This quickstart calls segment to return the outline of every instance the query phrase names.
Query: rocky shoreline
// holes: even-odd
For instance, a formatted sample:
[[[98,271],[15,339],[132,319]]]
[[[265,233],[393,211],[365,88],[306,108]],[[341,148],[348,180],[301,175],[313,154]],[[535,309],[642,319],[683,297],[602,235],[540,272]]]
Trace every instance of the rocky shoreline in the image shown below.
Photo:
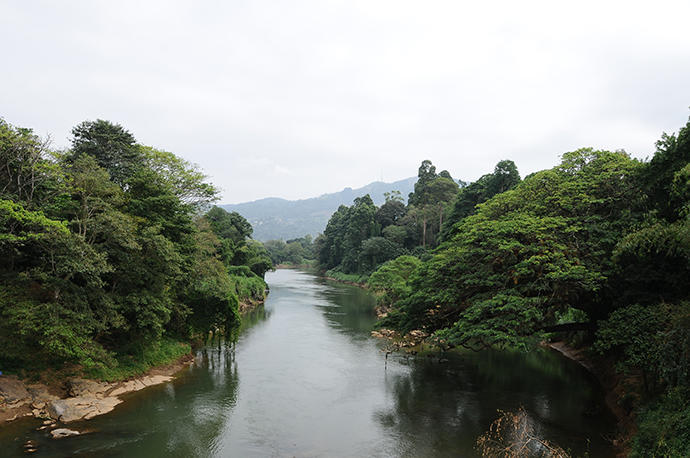
[[[123,401],[120,397],[125,394],[137,391],[152,386],[171,381],[176,373],[194,363],[192,354],[184,356],[172,364],[153,368],[143,375],[119,382],[103,382],[79,378],[72,378],[51,386],[41,383],[28,383],[19,379],[15,376],[0,375],[0,425],[24,417],[34,417],[44,421],[40,429],[57,428],[50,432],[54,438],[64,437],[80,433],[57,426],[61,423],[68,423],[80,420],[87,420],[111,411]]]

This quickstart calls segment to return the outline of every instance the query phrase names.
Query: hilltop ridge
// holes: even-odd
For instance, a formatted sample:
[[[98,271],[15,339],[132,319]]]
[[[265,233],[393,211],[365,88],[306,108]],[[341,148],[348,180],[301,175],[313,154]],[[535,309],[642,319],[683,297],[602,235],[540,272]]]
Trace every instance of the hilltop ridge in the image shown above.
[[[413,191],[417,177],[410,177],[390,183],[376,181],[356,189],[348,187],[339,192],[323,194],[317,197],[297,200],[290,200],[274,197],[265,198],[249,202],[234,204],[224,204],[219,206],[229,211],[235,211],[248,220],[254,228],[253,238],[262,241],[274,239],[281,239],[286,240],[310,234],[314,237],[323,231],[331,215],[341,205],[351,205],[355,198],[369,194],[377,206],[385,202],[384,192],[399,190],[406,201],[409,193]]]

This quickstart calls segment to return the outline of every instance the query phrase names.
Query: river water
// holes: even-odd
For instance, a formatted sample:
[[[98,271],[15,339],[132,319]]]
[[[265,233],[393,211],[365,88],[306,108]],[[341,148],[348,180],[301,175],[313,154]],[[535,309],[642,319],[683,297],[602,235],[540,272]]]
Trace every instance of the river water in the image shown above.
[[[134,457],[178,456],[183,457],[393,457],[476,456],[475,441],[498,416],[497,410],[510,411],[523,406],[541,435],[580,456],[606,457],[615,455],[604,439],[614,427],[614,420],[603,405],[602,394],[591,376],[577,364],[552,351],[542,350],[526,354],[489,351],[425,356],[390,355],[386,364],[382,341],[369,336],[375,320],[372,297],[364,290],[327,281],[295,270],[280,270],[266,275],[271,290],[266,304],[248,315],[236,343],[212,345],[198,351],[195,364],[170,383],[130,394],[114,412],[70,427],[91,432],[80,436],[51,441],[44,432],[36,431],[36,420],[23,420],[0,428],[0,456],[22,456],[22,446],[29,438],[38,444],[37,456]]]

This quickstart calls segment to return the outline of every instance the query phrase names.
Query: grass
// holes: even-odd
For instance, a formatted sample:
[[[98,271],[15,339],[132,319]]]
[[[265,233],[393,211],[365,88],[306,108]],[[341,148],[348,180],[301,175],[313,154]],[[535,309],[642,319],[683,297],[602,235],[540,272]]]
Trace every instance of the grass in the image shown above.
[[[333,279],[338,281],[355,283],[364,285],[369,277],[367,275],[353,274],[347,274],[333,269],[325,272],[325,276]]]
[[[111,367],[101,366],[85,370],[87,377],[109,382],[123,380],[131,377],[140,375],[155,367],[173,363],[181,357],[190,353],[191,349],[190,344],[177,341],[172,339],[165,338],[160,341],[144,349],[139,353],[135,355],[123,355],[116,357],[117,364]]]

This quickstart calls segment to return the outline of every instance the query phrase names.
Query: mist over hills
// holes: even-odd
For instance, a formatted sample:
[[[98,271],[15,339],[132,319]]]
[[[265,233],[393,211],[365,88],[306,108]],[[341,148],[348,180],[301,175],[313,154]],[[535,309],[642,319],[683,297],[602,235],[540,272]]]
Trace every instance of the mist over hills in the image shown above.
[[[229,211],[235,211],[248,220],[254,228],[253,238],[262,241],[274,239],[281,239],[286,240],[310,234],[315,237],[324,230],[331,215],[341,205],[352,205],[354,198],[369,194],[374,202],[378,206],[385,202],[384,192],[399,190],[406,202],[408,194],[413,191],[417,177],[412,177],[390,183],[377,181],[360,188],[354,189],[348,187],[339,192],[326,194],[312,198],[297,200],[288,200],[280,198],[266,198],[254,201],[236,204],[224,204],[219,206]]]

